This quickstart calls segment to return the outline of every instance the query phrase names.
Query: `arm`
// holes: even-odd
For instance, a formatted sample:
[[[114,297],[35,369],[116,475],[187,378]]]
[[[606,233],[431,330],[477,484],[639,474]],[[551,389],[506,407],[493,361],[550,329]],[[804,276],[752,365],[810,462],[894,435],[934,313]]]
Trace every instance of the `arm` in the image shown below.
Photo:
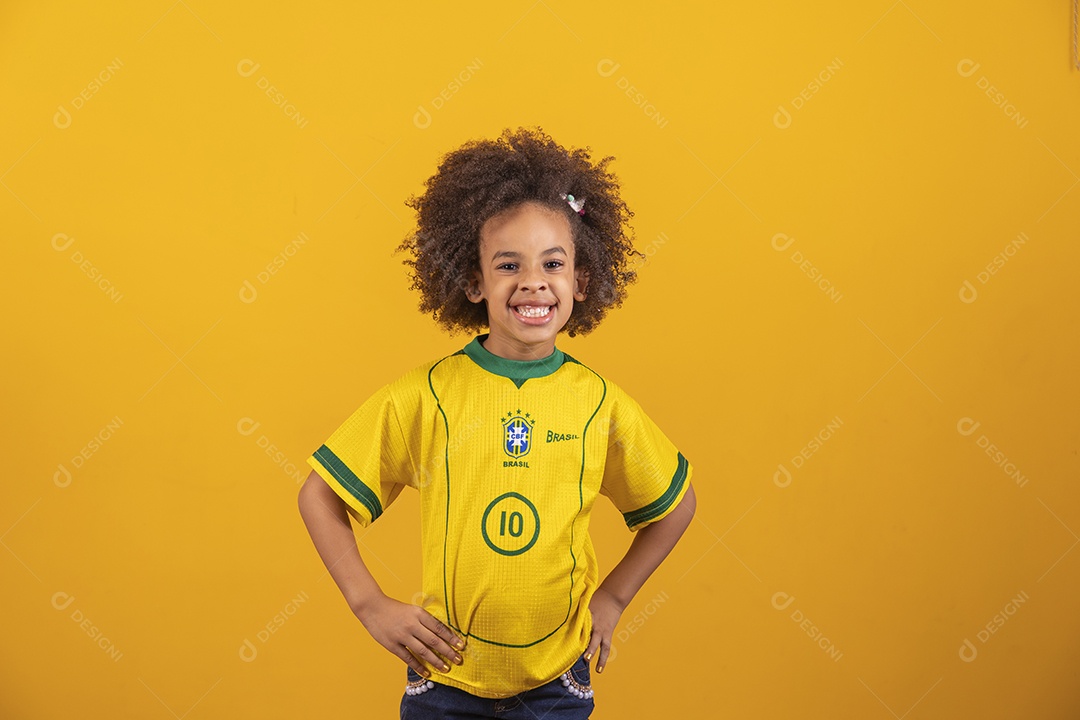
[[[424,677],[430,677],[430,672],[421,660],[445,671],[449,670],[447,659],[459,664],[463,661],[460,654],[450,647],[464,648],[463,640],[421,607],[400,602],[385,595],[360,557],[344,502],[316,472],[312,471],[300,490],[298,500],[299,510],[318,553],[355,615],[377,642]]]
[[[609,653],[613,633],[623,611],[645,582],[675,546],[692,519],[696,508],[696,497],[691,483],[679,505],[666,516],[638,530],[630,547],[622,559],[608,575],[594,593],[590,605],[593,622],[592,634],[585,657],[588,661],[599,650],[596,668],[601,673]]]

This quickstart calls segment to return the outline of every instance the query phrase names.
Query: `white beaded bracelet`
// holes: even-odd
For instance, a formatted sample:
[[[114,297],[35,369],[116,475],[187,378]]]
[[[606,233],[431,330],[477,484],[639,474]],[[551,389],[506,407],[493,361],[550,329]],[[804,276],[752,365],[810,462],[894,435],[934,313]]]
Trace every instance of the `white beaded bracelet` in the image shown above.
[[[410,696],[419,695],[435,687],[435,682],[421,678],[420,680],[407,682],[405,693]]]
[[[591,699],[593,696],[593,689],[588,685],[584,685],[575,680],[571,672],[567,671],[561,677],[562,685],[567,688],[569,693],[583,699]]]

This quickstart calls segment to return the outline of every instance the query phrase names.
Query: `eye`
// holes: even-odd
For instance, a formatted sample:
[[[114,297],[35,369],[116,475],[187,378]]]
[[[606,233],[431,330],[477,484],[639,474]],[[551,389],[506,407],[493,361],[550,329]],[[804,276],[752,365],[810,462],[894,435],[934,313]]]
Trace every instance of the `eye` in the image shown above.
[[[555,269],[559,267],[563,266],[564,262],[557,260],[553,260],[546,263],[545,262],[545,266],[549,267],[549,269]]]
[[[504,263],[496,267],[500,270],[506,269],[511,270],[517,269],[516,263]]]

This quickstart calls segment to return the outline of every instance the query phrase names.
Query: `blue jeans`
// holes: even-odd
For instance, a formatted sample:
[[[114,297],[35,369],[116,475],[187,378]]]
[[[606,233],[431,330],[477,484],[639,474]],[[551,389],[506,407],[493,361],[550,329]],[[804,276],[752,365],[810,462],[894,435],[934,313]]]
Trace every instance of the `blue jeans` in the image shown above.
[[[587,720],[594,707],[588,662],[581,656],[569,670],[570,684],[565,686],[563,675],[544,685],[507,698],[495,699],[478,697],[460,689],[436,683],[426,691],[403,695],[400,708],[401,720],[423,719],[463,720],[477,718],[496,718],[507,720]],[[407,676],[410,687],[420,686],[422,678],[411,668],[407,667]]]

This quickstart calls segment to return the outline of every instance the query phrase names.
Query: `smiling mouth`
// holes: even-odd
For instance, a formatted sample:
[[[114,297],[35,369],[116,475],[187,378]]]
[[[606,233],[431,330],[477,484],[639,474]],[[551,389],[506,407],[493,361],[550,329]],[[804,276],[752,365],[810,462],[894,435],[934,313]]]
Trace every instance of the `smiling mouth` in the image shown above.
[[[520,305],[513,308],[516,313],[524,317],[531,318],[539,318],[546,317],[550,312],[553,306],[540,306]]]

